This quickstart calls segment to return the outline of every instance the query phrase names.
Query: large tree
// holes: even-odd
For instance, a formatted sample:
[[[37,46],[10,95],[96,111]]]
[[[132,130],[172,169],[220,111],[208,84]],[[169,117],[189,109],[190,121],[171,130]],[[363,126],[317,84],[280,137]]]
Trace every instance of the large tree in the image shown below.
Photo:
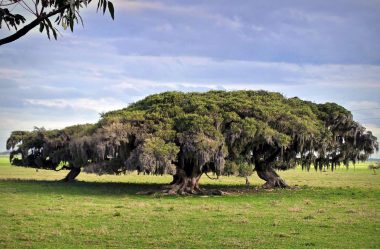
[[[76,24],[81,23],[83,26],[83,20],[80,14],[80,11],[88,6],[93,0],[0,0],[0,29],[6,27],[10,31],[12,30],[14,33],[8,36],[1,38],[0,36],[0,46],[14,41],[20,38],[38,26],[41,33],[45,31],[49,39],[53,36],[56,40],[58,32],[57,26],[62,26],[65,30],[68,26],[72,32]],[[98,0],[97,8],[101,10],[103,13],[108,9],[113,20],[114,17],[114,7],[111,1],[107,0]]]
[[[198,183],[203,173],[213,172],[217,175],[224,173],[224,165],[247,164],[265,181],[264,188],[287,187],[285,181],[277,174],[276,170],[285,170],[301,165],[305,169],[309,169],[313,165],[315,169],[334,168],[342,164],[348,166],[350,162],[364,161],[378,149],[377,138],[358,123],[354,121],[350,112],[344,108],[334,103],[317,104],[296,98],[286,98],[280,94],[263,91],[212,91],[205,93],[192,93],[168,92],[152,95],[125,108],[103,114],[99,122],[93,125],[79,125],[51,131],[36,128],[33,132],[13,131],[7,142],[7,149],[12,149],[11,160],[12,164],[54,170],[71,169],[65,181],[73,180],[79,173],[81,168],[88,172],[100,174],[119,174],[123,172],[135,170],[155,174],[173,174],[173,181],[165,191],[169,193],[203,193]],[[14,154],[21,154],[21,159],[14,158]],[[228,175],[232,169],[237,167],[228,167]]]

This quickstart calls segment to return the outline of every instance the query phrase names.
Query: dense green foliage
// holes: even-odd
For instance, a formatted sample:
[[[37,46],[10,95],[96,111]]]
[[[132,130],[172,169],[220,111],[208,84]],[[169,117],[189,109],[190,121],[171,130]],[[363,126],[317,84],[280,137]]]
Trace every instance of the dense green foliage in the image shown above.
[[[168,92],[152,95],[123,109],[102,114],[100,121],[93,125],[79,125],[59,130],[48,131],[40,129],[30,132],[15,131],[8,140],[7,147],[14,150],[13,154],[22,153],[22,160],[13,163],[35,167],[57,169],[64,162],[68,168],[83,167],[85,171],[99,173],[119,173],[135,170],[156,174],[172,174],[184,178],[191,178],[195,188],[201,174],[210,170],[218,175],[223,174],[225,162],[245,162],[253,166],[261,178],[271,183],[270,187],[282,187],[286,184],[278,180],[278,175],[274,173],[274,169],[286,170],[300,164],[305,168],[309,169],[311,165],[320,170],[326,167],[334,168],[342,163],[346,165],[359,160],[366,160],[378,147],[377,139],[361,125],[353,120],[350,111],[334,103],[318,104],[294,98],[286,98],[280,94],[263,91],[212,91],[205,93],[192,93]]]

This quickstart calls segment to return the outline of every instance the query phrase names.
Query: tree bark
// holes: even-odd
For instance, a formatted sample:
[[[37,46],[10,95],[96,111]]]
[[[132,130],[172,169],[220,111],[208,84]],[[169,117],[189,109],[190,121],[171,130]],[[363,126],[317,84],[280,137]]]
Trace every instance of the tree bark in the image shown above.
[[[285,188],[289,187],[283,179],[276,173],[274,169],[269,166],[270,164],[274,162],[281,152],[281,148],[277,148],[269,152],[269,156],[265,157],[265,159],[255,159],[255,169],[257,173],[260,178],[266,181],[266,182],[262,187],[267,189],[276,188]]]
[[[271,168],[267,169],[260,168],[256,169],[258,176],[262,179],[266,181],[266,182],[262,187],[266,189],[279,188],[285,188],[289,187],[283,179]]]
[[[162,192],[169,194],[179,194],[183,195],[188,194],[203,194],[204,192],[199,186],[199,181],[201,177],[202,173],[199,173],[195,174],[194,172],[190,175],[192,176],[188,176],[184,170],[178,168],[177,173],[177,174],[173,176],[173,180],[167,188]]]
[[[81,170],[81,168],[72,167],[70,171],[63,180],[62,178],[63,183],[64,182],[70,182],[74,181],[76,177],[80,174]]]
[[[246,183],[246,184],[247,189],[250,185],[250,182],[248,176],[245,177]]]
[[[262,187],[266,189],[277,188],[285,188],[289,187],[283,179],[277,174],[273,168],[266,166],[273,160],[274,156],[274,153],[273,156],[269,157],[270,160],[263,161],[257,160],[255,160],[255,169],[257,173],[260,178],[266,181],[266,182]]]

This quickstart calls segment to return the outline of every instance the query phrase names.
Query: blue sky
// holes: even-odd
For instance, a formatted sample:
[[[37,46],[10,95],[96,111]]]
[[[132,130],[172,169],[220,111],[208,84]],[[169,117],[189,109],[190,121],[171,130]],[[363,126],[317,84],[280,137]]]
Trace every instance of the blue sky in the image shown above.
[[[114,21],[107,15],[97,14],[94,5],[83,12],[85,27],[78,26],[73,33],[60,29],[62,34],[57,41],[49,41],[45,36],[34,30],[16,42],[0,47],[0,84],[1,88],[0,111],[0,151],[5,150],[5,142],[11,131],[16,129],[29,130],[35,126],[49,128],[61,128],[71,124],[96,122],[99,118],[99,113],[123,107],[150,94],[169,90],[188,91],[205,91],[213,89],[235,90],[240,89],[262,89],[280,92],[289,97],[295,96],[316,102],[336,102],[351,110],[356,119],[380,138],[380,25],[380,0],[286,1],[215,0],[193,1],[114,1],[116,12]],[[0,37],[6,35],[8,31],[0,30]]]

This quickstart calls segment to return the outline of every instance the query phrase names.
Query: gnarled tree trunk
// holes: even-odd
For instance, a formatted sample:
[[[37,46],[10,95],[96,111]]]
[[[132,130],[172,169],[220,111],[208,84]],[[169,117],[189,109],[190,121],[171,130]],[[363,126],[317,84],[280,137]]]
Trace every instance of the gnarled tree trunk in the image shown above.
[[[266,162],[256,162],[255,164],[255,168],[257,173],[260,178],[266,181],[266,182],[262,187],[266,189],[277,188],[285,188],[289,187],[287,183],[276,173],[274,169],[268,167],[264,167],[264,165],[262,165]]]
[[[73,167],[72,167],[70,171],[62,181],[66,182],[70,182],[75,180],[76,177],[80,174],[81,170],[81,168]]]
[[[170,184],[164,191],[165,193],[172,194],[204,194],[203,190],[199,187],[199,181],[201,177],[202,173],[201,172],[197,173],[193,172],[189,175],[187,175],[185,171],[181,169],[177,169],[177,174],[173,176],[173,180]]]

